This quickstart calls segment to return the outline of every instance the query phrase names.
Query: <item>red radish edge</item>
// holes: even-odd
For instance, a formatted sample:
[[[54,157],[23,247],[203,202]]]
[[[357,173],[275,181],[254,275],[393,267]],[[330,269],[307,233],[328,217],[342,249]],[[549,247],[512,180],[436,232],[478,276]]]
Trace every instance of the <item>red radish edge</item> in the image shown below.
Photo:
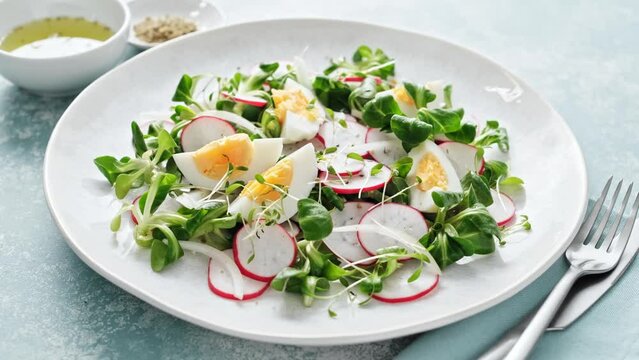
[[[397,203],[388,203],[382,204],[380,203],[370,208],[361,218],[359,223],[360,225],[362,221],[368,213],[380,206],[385,206],[383,205],[391,204],[406,207],[413,211],[414,211],[418,212],[421,216],[423,220],[426,225],[426,228],[429,229],[430,228],[428,222],[421,213],[420,211],[409,205]],[[377,254],[372,252],[368,249],[366,247],[361,240],[359,231],[357,231],[357,239],[360,244],[360,245],[365,252],[372,256],[376,256]],[[410,258],[407,258],[403,260],[407,260]]]
[[[218,121],[220,121],[232,128],[234,134],[236,132],[234,127],[227,121],[218,117],[208,116],[204,115],[206,116],[200,116],[193,119],[181,130],[180,137],[180,145],[181,143],[182,145],[183,141],[184,132],[196,121],[207,118],[210,119],[214,119]]]
[[[347,76],[340,79],[344,82],[360,82],[364,81],[365,77],[359,76]],[[372,77],[374,78],[377,85],[381,84],[382,80],[382,79],[376,76]]]
[[[440,275],[436,275],[435,283],[428,288],[416,294],[410,296],[397,298],[387,298],[383,297],[373,294],[372,297],[376,300],[387,303],[400,303],[413,301],[418,299],[426,295],[436,288],[438,284],[440,279]]]
[[[135,225],[138,225],[138,221],[133,212],[134,211],[130,211],[130,217],[132,221]],[[132,204],[135,206],[137,206],[140,198],[141,198],[141,195],[138,195],[132,202]]]
[[[498,195],[506,198],[506,200],[510,202],[513,208],[513,210],[511,214],[508,218],[501,221],[496,221],[498,226],[503,226],[507,224],[513,220],[515,218],[516,214],[516,207],[514,202],[511,197],[506,194],[501,192],[497,192]]]
[[[267,101],[262,99],[258,100],[256,99],[259,99],[255,97],[255,99],[251,98],[247,98],[240,95],[236,95],[234,96],[229,94],[225,92],[220,93],[223,97],[231,99],[237,102],[243,103],[249,105],[257,107],[263,107],[267,105]]]
[[[242,299],[238,299],[232,294],[223,291],[215,287],[215,286],[211,281],[210,277],[211,259],[209,259],[207,270],[207,280],[209,288],[212,292],[221,297],[227,299],[237,301],[244,301],[254,299],[262,295],[270,286],[270,282],[265,282],[264,286],[259,290],[255,292],[251,293],[245,293]]]
[[[483,156],[482,159],[480,167],[477,173],[481,176],[484,172],[485,168],[485,160]],[[434,140],[435,144],[439,146],[440,145],[447,143],[456,143],[455,141],[447,140]],[[463,144],[469,146],[476,148],[476,146],[468,144]],[[464,143],[459,143],[462,144]]]
[[[336,188],[325,184],[323,180],[321,180],[324,186],[331,187],[335,193],[342,195],[346,195],[359,194],[360,192],[360,188],[351,188],[353,189],[345,188]],[[362,188],[361,192],[373,191],[382,188],[389,183],[392,179],[392,174],[388,180],[375,185]],[[337,177],[330,175],[327,176],[327,172],[321,172],[317,175],[319,179],[333,179]]]
[[[361,173],[361,171],[366,167],[363,165],[357,170],[349,173],[348,171],[340,172],[335,172],[342,177],[352,175],[357,175]],[[320,172],[325,174],[326,173],[328,169],[323,165],[319,165],[321,164],[318,160],[317,167]]]
[[[271,281],[275,276],[267,277],[262,276],[255,274],[251,272],[243,266],[239,258],[237,246],[237,235],[243,227],[235,233],[233,241],[233,258],[241,273],[245,276],[258,281],[267,282]],[[286,234],[291,241],[293,245],[294,250],[292,260],[287,266],[292,266],[297,258],[297,243],[294,237],[293,237],[279,224],[271,225],[280,227],[283,233]]]

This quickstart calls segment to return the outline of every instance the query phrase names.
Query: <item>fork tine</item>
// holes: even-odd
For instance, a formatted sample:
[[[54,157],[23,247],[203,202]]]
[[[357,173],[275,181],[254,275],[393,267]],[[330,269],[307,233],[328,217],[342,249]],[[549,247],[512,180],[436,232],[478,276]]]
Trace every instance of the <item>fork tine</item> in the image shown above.
[[[590,238],[588,244],[596,247],[599,241],[602,236],[605,229],[610,218],[610,216],[615,205],[623,183],[623,180],[620,180],[617,185],[615,189],[611,200],[601,220],[597,226],[596,224],[596,229],[594,233]]]
[[[616,234],[620,224],[623,218],[625,210],[629,200],[633,188],[633,184],[631,183],[627,190],[622,202],[621,207],[618,211],[618,213],[605,238],[602,242],[599,248],[604,249],[608,249]]]
[[[600,196],[597,200],[590,212],[586,220],[582,224],[580,228],[573,241],[573,244],[579,244],[583,243],[590,231],[601,209],[610,187],[613,177],[610,177],[606,183],[602,191]]]
[[[620,257],[624,250],[629,240],[630,236],[632,232],[639,208],[639,194],[637,194],[633,206],[630,216],[627,219],[624,227],[620,235],[617,240],[612,243],[608,249],[608,251]]]

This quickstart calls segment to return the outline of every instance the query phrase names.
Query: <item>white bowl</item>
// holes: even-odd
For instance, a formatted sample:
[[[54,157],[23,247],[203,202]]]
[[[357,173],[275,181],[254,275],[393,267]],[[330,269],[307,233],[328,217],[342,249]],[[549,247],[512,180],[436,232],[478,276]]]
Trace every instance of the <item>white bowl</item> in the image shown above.
[[[210,2],[206,0],[133,0],[128,3],[131,13],[131,27],[148,17],[171,15],[184,17],[196,23],[198,32],[218,27],[223,24],[224,18],[219,9]],[[139,39],[131,28],[129,39],[129,43],[139,48],[144,50],[163,43],[149,43]]]
[[[37,19],[59,16],[82,17],[86,19],[98,21],[112,29],[114,33],[107,41],[92,49],[72,55],[43,58],[31,58],[19,56],[0,50],[0,73],[7,79],[16,85],[32,92],[44,95],[66,95],[76,93],[104,73],[113,67],[121,60],[126,47],[130,21],[129,9],[120,0],[2,0],[0,4],[0,37],[5,36],[16,27]]]

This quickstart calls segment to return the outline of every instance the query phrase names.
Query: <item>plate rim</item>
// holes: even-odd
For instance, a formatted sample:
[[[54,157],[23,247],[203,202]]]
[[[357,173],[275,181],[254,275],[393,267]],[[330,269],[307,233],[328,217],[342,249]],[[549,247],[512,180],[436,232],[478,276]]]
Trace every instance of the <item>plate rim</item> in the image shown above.
[[[52,218],[69,246],[78,257],[93,270],[112,283],[141,300],[171,315],[207,329],[229,335],[261,342],[291,345],[316,346],[326,346],[365,343],[391,339],[432,330],[462,320],[492,307],[512,297],[536,280],[554,264],[569,246],[586,214],[588,199],[588,184],[587,169],[582,149],[572,130],[563,118],[550,103],[525,81],[491,58],[471,48],[446,39],[420,32],[363,21],[357,21],[311,17],[293,17],[285,18],[243,22],[223,25],[219,27],[186,35],[176,40],[153,47],[129,59],[105,73],[83,90],[67,107],[57,122],[48,141],[43,162],[43,185],[46,202]],[[172,46],[192,37],[207,36],[212,33],[245,26],[267,25],[284,22],[315,22],[328,24],[333,23],[350,24],[356,26],[366,26],[383,31],[400,32],[409,35],[415,35],[433,41],[443,43],[482,59],[495,66],[518,83],[523,85],[556,115],[559,120],[557,124],[563,127],[569,136],[570,142],[575,144],[579,153],[577,165],[583,185],[578,189],[582,200],[580,204],[576,204],[580,219],[574,226],[557,252],[549,255],[532,271],[516,283],[505,288],[483,303],[462,308],[452,315],[440,317],[426,323],[421,323],[410,326],[397,326],[385,327],[384,330],[355,334],[345,337],[334,337],[328,336],[318,337],[298,335],[289,336],[238,330],[221,326],[202,320],[183,311],[179,308],[166,304],[145,291],[137,288],[127,280],[114,275],[107,269],[100,266],[76,244],[56,213],[56,205],[52,203],[49,179],[53,171],[50,162],[52,145],[60,130],[60,125],[77,102],[83,101],[89,91],[100,84],[111,73],[127,67],[130,63],[142,61],[146,56],[166,47]]]

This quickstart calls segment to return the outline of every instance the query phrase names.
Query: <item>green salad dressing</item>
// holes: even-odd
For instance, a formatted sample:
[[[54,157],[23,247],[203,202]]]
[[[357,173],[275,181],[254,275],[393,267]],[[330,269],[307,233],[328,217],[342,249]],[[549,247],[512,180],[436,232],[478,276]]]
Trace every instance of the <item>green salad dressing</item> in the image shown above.
[[[104,41],[108,39],[113,35],[113,31],[105,25],[95,21],[90,21],[84,18],[78,17],[51,17],[36,20],[14,28],[10,33],[3,38],[0,43],[0,49],[6,51],[10,52],[29,44],[42,40],[55,37],[81,38],[92,39],[98,41]]]

